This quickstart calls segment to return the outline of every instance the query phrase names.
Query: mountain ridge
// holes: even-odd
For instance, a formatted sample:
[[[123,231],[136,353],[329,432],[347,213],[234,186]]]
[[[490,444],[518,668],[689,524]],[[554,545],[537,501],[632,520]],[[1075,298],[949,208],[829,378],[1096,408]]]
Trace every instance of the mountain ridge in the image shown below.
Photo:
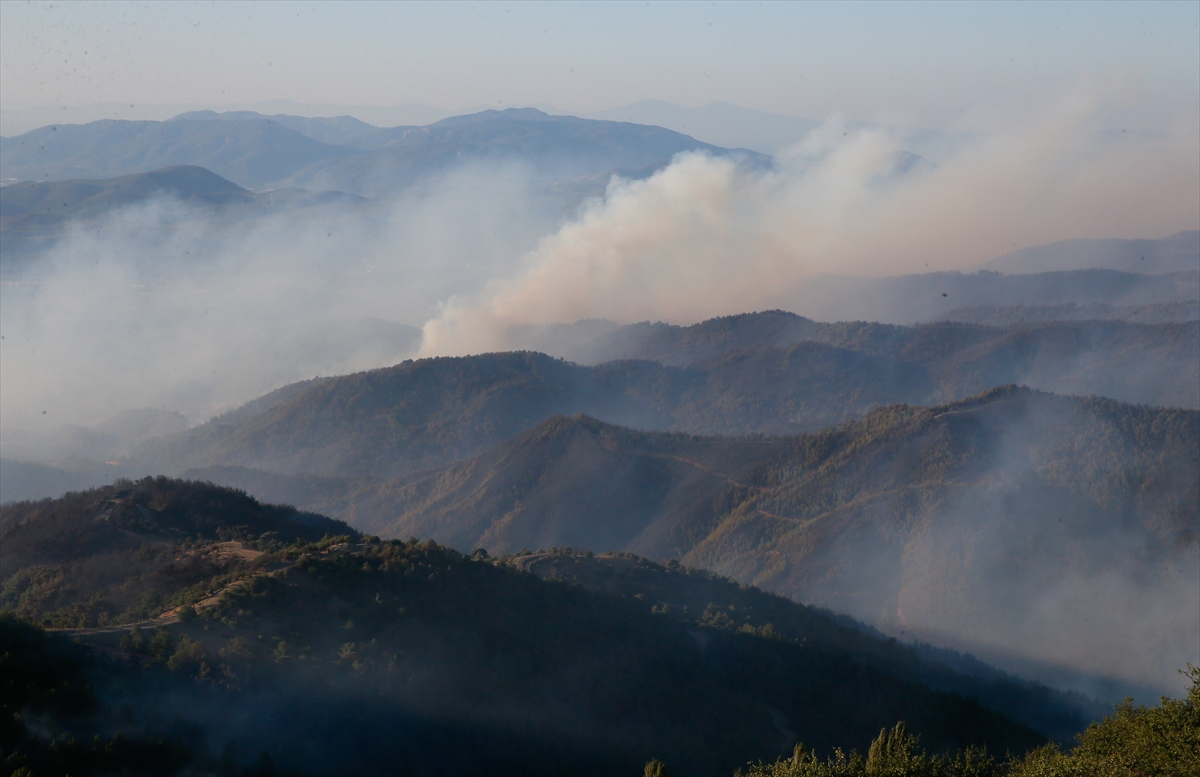
[[[1200,323],[1148,325],[1119,322],[1057,323],[1007,329],[948,323],[909,328],[856,322],[820,325],[779,312],[711,321],[693,328],[641,324],[600,337],[610,348],[603,357],[626,357],[586,367],[532,351],[407,361],[392,367],[323,380],[258,413],[216,420],[179,435],[163,438],[134,452],[132,461],[153,460],[175,472],[219,464],[261,468],[283,473],[386,478],[474,455],[551,415],[581,413],[625,426],[706,434],[792,433],[829,427],[892,403],[937,404],[1016,380],[1065,393],[1098,394],[1179,406],[1200,406],[1193,388],[1200,379]],[[766,331],[786,340],[796,334],[817,337],[774,348],[744,346]]]
[[[679,152],[691,150],[736,155],[763,163],[766,157],[747,151],[730,151],[660,127],[547,115],[534,109],[507,109],[447,118],[422,127],[375,128],[347,117],[328,119],[238,114],[186,113],[164,122],[105,120],[82,125],[53,125],[5,139],[0,149],[6,179],[32,180],[116,176],[181,164],[200,165],[248,189],[298,187],[373,196],[395,194],[428,177],[461,165],[464,161],[491,162],[522,159],[550,181],[614,171],[664,166]]]
[[[938,407],[892,406],[831,430],[794,437],[719,438],[624,429],[581,416],[552,418],[471,459],[385,481],[336,481],[332,492],[310,481],[317,498],[307,507],[329,511],[365,531],[385,536],[429,536],[465,551],[482,546],[494,553],[549,546],[623,550],[661,561],[673,558],[805,601],[849,613],[890,632],[991,644],[1031,659],[1051,661],[1072,643],[1047,644],[1045,618],[1088,632],[1083,620],[1155,620],[1165,600],[1186,611],[1200,528],[1199,412],[1127,405],[1099,398],[1068,398],[1007,386]],[[1107,635],[1106,647],[1082,662],[1097,674],[1121,676],[1118,667],[1142,666],[1142,682],[1168,683],[1130,653],[1130,640]],[[1163,660],[1179,663],[1189,626],[1181,622],[1136,651],[1163,651]],[[1110,591],[1100,611],[1087,593],[1096,585]]]

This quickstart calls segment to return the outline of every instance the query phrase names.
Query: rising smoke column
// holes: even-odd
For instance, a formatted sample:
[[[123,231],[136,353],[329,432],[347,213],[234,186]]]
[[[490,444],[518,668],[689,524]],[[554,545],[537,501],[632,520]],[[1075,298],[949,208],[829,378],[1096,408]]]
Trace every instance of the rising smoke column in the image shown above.
[[[1200,160],[1195,119],[1182,122],[1164,136],[1110,137],[1090,131],[1094,108],[1069,102],[1026,126],[979,137],[951,159],[936,165],[912,161],[885,131],[847,131],[835,123],[827,124],[766,171],[740,166],[732,160],[688,152],[646,180],[612,180],[605,197],[543,240],[527,258],[523,274],[494,280],[485,294],[448,298],[439,315],[425,324],[422,355],[463,354],[514,347],[512,332],[521,326],[603,318],[624,322],[654,319],[688,323],[715,316],[772,308],[796,309],[807,278],[816,273],[866,276],[963,269],[1018,247],[1078,237],[1156,237],[1197,226],[1200,209]]]

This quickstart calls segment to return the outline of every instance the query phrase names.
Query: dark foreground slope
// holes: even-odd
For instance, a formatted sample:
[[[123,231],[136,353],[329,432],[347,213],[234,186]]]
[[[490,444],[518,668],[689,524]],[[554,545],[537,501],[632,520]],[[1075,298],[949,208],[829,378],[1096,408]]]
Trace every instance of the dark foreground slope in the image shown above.
[[[35,537],[58,536],[35,529],[85,517],[93,524],[113,524],[134,551],[125,555],[123,574],[129,582],[154,576],[163,535],[188,538],[175,552],[200,556],[235,550],[256,552],[205,585],[164,577],[159,588],[184,608],[125,628],[86,628],[68,632],[108,657],[86,654],[5,617],[1,650],[7,666],[33,667],[25,691],[43,680],[76,694],[36,701],[7,686],[2,751],[45,767],[123,735],[111,752],[160,753],[160,774],[192,758],[195,773],[212,773],[268,755],[276,766],[311,774],[378,773],[405,762],[419,773],[635,774],[650,757],[664,758],[680,774],[727,774],[748,760],[786,754],[798,738],[827,752],[835,745],[864,747],[881,727],[903,718],[935,750],[979,744],[1022,752],[1046,737],[961,693],[971,692],[1060,737],[1087,719],[1077,700],[997,676],[988,681],[926,661],[910,650],[841,625],[827,614],[761,594],[692,570],[646,567],[665,582],[631,591],[545,580],[527,573],[533,559],[495,562],[479,553],[470,558],[429,542],[313,541],[315,524],[205,484],[151,479],[118,487],[130,510],[114,514],[107,490],[23,508],[16,530]],[[23,571],[105,556],[103,542],[48,543],[43,539],[6,546],[10,564]],[[42,590],[69,596],[87,582],[59,577]],[[619,572],[624,558],[606,561],[563,556]],[[176,494],[173,506],[153,501]]]
[[[940,690],[978,699],[985,705],[1065,742],[1078,729],[1081,718],[1101,713],[1101,707],[1076,694],[1063,694],[1007,674],[965,655],[919,643],[900,643],[830,611],[810,607],[706,571],[687,567],[673,560],[662,565],[632,554],[619,552],[600,554],[555,548],[545,552],[521,553],[500,557],[499,562],[549,580],[569,583],[642,603],[652,611],[673,618],[731,632],[755,634],[772,639],[796,640],[811,647],[851,656],[860,663]]]
[[[842,610],[886,629],[1029,659],[1084,666],[1094,672],[1169,684],[1173,667],[1193,659],[1198,629],[1200,557],[1200,414],[1004,388],[942,407],[890,407],[839,428],[792,438],[707,438],[619,429],[582,417],[552,419],[477,457],[433,471],[380,483],[343,481],[318,502],[359,527],[386,536],[428,536],[466,550],[480,545],[494,551],[556,546],[627,550],[658,559],[677,558],[806,601]]]
[[[197,679],[176,656],[193,654],[198,643],[161,632],[151,642],[164,653],[172,650],[167,672],[142,639],[130,638],[124,651],[131,662],[123,667],[79,645],[0,615],[0,705],[6,724],[0,726],[0,762],[7,772],[35,777],[42,774],[235,775],[395,773],[402,762],[406,773],[466,774],[470,773],[569,774],[603,773],[660,774],[665,770],[656,758],[643,770],[608,755],[574,754],[560,743],[542,743],[526,755],[519,740],[489,741],[464,725],[442,725],[395,716],[387,726],[373,719],[368,727],[350,731],[328,725],[294,751],[272,758],[270,752],[294,742],[257,740],[244,752],[227,740],[218,757],[212,756],[214,730],[190,724],[173,709],[168,716],[147,720],[148,703],[156,693],[187,703],[194,719],[199,706],[226,703],[222,729],[238,719],[249,694]],[[848,759],[841,748],[833,755],[798,744],[775,762],[747,764],[752,777],[864,777],[886,773],[904,777],[1075,777],[1126,777],[1132,773],[1180,777],[1195,774],[1200,756],[1200,669],[1189,672],[1192,684],[1186,699],[1165,699],[1153,710],[1124,703],[1111,716],[1087,729],[1077,746],[1064,754],[1051,744],[1022,756],[1019,751],[998,763],[976,746],[946,758],[902,722],[874,738],[864,760],[854,747]],[[295,762],[307,756],[303,769],[278,769],[277,764]],[[113,716],[112,693],[125,697],[118,716]],[[361,710],[350,708],[350,723],[357,723]],[[689,774],[675,763],[665,773]],[[247,734],[260,733],[258,725],[251,725]]]

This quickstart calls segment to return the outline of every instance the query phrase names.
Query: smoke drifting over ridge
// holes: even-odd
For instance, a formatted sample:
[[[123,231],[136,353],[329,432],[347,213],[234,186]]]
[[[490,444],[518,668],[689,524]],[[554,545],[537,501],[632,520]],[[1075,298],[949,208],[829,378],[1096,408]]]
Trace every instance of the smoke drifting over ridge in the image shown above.
[[[5,270],[1,387],[6,456],[25,455],[11,445],[23,430],[36,435],[62,424],[92,425],[128,408],[161,407],[185,413],[193,424],[292,381],[392,364],[414,353],[419,343],[419,324],[434,312],[436,300],[477,287],[482,279],[513,272],[510,257],[520,257],[555,223],[544,204],[529,198],[526,171],[518,166],[496,165],[459,170],[395,202],[327,206],[248,217],[191,206],[166,197],[135,204],[94,221],[80,221],[27,267]]]
[[[845,132],[837,123],[826,124],[766,172],[745,169],[728,160],[687,153],[647,180],[611,182],[605,197],[541,242],[527,260],[530,269],[517,277],[493,281],[485,295],[453,297],[424,328],[423,355],[462,354],[513,347],[519,327],[600,317],[625,322],[657,318],[681,324],[756,309],[783,308],[804,314],[807,278],[820,273],[869,276],[961,269],[1018,247],[1074,237],[1106,235],[1157,236],[1195,227],[1200,209],[1200,160],[1195,119],[1180,123],[1161,136],[1102,135],[1088,131],[1088,110],[1057,110],[1031,125],[988,136],[937,166],[912,161],[884,131]]]
[[[1200,171],[1194,118],[1159,136],[1113,137],[1090,132],[1094,117],[1082,108],[1056,112],[1023,129],[996,132],[934,165],[912,158],[884,131],[853,131],[831,122],[769,169],[688,153],[647,179],[611,181],[604,198],[589,201],[564,221],[563,201],[537,189],[530,170],[517,164],[469,164],[396,201],[324,206],[248,217],[195,209],[169,199],[136,205],[94,222],[80,222],[24,275],[5,274],[0,418],[5,428],[6,456],[18,455],[14,433],[42,434],[54,424],[95,424],[125,409],[153,406],[184,413],[193,424],[291,381],[391,364],[410,355],[445,355],[530,346],[521,327],[603,317],[622,322],[660,319],[680,323],[763,308],[827,312],[838,304],[814,297],[806,281],[820,273],[865,276],[966,268],[1016,247],[1081,236],[1159,236],[1196,225]]]

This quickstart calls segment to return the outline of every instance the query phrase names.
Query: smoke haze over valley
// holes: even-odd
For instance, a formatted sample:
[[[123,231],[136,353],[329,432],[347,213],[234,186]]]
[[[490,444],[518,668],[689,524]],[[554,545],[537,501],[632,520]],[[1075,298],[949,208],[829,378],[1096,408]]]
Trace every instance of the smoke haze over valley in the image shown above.
[[[936,754],[979,743],[1017,759],[1048,739],[1062,746],[1119,700],[1195,693],[1200,653],[1200,141],[1200,13],[1189,4],[936,7],[932,5],[495,5],[228,4],[218,7],[4,3],[0,164],[0,651],[71,679],[88,673],[98,696],[38,729],[24,711],[0,755],[40,773],[91,773],[48,743],[85,730],[175,752],[178,774],[337,772],[337,733],[362,728],[358,769],[407,760],[432,774],[622,772],[663,757],[671,774],[718,775],[807,746],[870,748],[879,727],[906,720]],[[152,726],[173,698],[196,700],[171,732]],[[221,719],[222,699],[251,719],[244,730]]]
[[[197,182],[168,180],[77,204],[78,191],[62,192],[67,218],[11,202],[22,189],[7,187],[5,226],[5,359],[12,366],[4,379],[6,424],[25,426],[43,413],[55,423],[92,424],[132,407],[162,406],[198,421],[295,379],[389,364],[405,356],[473,353],[531,346],[520,335],[529,327],[598,317],[626,324],[649,318],[683,324],[755,309],[783,308],[824,320],[868,319],[904,323],[936,318],[964,305],[996,300],[994,290],[963,299],[960,276],[929,275],[929,288],[874,291],[870,277],[970,270],[1006,249],[1095,233],[1139,229],[1158,236],[1194,226],[1200,164],[1182,136],[1079,144],[1080,128],[1061,118],[983,141],[940,165],[909,159],[885,132],[819,127],[807,142],[765,168],[758,159],[642,150],[636,162],[660,157],[640,178],[564,174],[559,158],[507,136],[523,124],[502,113],[488,119],[506,135],[454,167],[434,159],[425,177],[397,179],[406,193],[380,200],[277,190],[259,195],[229,187],[224,199],[196,193]],[[1181,256],[1162,269],[1182,271],[1174,286],[1140,294],[1121,278],[1093,297],[1072,287],[1010,296],[1011,302],[1172,304],[1196,298],[1195,251],[1185,240]],[[616,142],[641,150],[642,140],[619,125],[596,125]],[[617,150],[586,164],[601,172],[632,153]],[[57,365],[101,377],[84,386],[56,372]],[[419,350],[409,344],[400,325],[424,328]],[[128,406],[116,406],[97,385],[110,385]],[[21,153],[17,138],[6,142],[5,161]],[[198,163],[183,148],[170,161]],[[199,124],[237,126],[248,123],[209,121]],[[469,219],[472,230],[452,228]]]

